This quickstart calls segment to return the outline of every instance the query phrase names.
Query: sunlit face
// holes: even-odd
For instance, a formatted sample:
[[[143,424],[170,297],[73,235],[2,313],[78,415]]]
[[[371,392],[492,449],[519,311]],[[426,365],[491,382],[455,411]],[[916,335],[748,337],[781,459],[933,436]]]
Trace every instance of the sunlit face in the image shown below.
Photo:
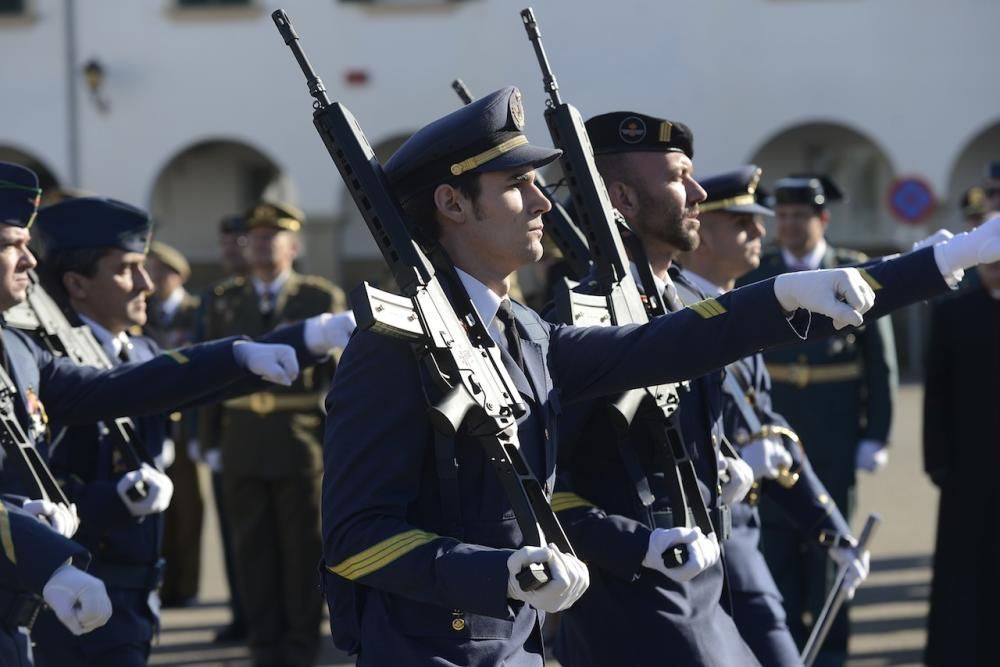
[[[748,213],[734,213],[723,211],[712,211],[700,215],[701,225],[700,233],[702,248],[707,254],[723,275],[736,278],[758,267],[760,262],[762,240],[765,235],[765,228],[761,216]]]
[[[627,155],[632,176],[630,185],[636,199],[636,210],[626,216],[631,227],[645,242],[658,241],[684,252],[695,249],[698,244],[699,215],[698,204],[705,199],[706,193],[693,177],[693,163],[684,153],[635,152]]]
[[[28,247],[31,236],[27,229],[0,223],[0,310],[6,310],[25,300],[29,284],[28,271],[36,266],[37,262]]]
[[[270,272],[280,273],[290,269],[299,251],[298,235],[294,232],[273,227],[260,226],[250,229],[247,235],[248,245],[248,254],[250,266],[255,269],[260,269]]]
[[[529,168],[510,171],[488,172],[479,175],[480,191],[475,201],[470,200],[457,190],[457,202],[464,212],[461,224],[442,224],[442,241],[447,244],[458,244],[463,254],[487,269],[493,275],[506,275],[526,264],[538,261],[543,253],[541,241],[543,233],[542,215],[551,209],[551,203],[535,184],[535,171]]]
[[[775,208],[776,234],[780,245],[798,257],[803,257],[813,250],[823,238],[829,221],[829,216],[826,211],[818,212],[810,204],[778,204]]]
[[[75,272],[64,275],[64,283],[74,306],[114,333],[124,330],[133,325],[144,325],[147,319],[146,298],[153,289],[153,283],[145,268],[146,254],[139,252],[132,252],[119,249],[111,249],[100,258],[92,278]]]

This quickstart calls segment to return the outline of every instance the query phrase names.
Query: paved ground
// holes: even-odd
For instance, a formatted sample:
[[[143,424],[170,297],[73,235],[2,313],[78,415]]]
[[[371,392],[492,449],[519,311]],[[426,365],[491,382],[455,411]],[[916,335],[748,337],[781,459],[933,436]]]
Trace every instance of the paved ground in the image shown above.
[[[857,524],[871,511],[881,512],[883,522],[873,542],[873,572],[866,586],[859,591],[852,613],[855,634],[852,638],[850,667],[874,667],[884,665],[919,665],[923,643],[930,575],[929,567],[936,513],[936,493],[922,473],[919,436],[922,391],[917,385],[902,388],[895,424],[895,436],[890,467],[877,477],[866,477],[861,484]],[[246,649],[240,646],[219,647],[210,643],[213,633],[229,619],[225,604],[226,592],[214,514],[209,513],[206,525],[201,589],[203,604],[195,608],[165,611],[162,632],[151,661],[152,665],[189,666],[240,666],[249,664]],[[325,667],[354,664],[334,651],[328,640],[323,640],[324,651],[320,664]]]

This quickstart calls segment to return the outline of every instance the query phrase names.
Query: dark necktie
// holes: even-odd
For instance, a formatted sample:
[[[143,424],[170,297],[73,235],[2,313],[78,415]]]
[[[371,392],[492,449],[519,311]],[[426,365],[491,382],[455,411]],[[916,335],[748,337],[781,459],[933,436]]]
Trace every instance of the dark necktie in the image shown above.
[[[679,297],[677,289],[673,282],[668,278],[664,289],[662,297],[667,308],[671,312],[675,312],[681,310],[684,306]]]
[[[130,363],[129,348],[130,344],[123,342],[120,347],[118,354],[118,358],[124,363]]]
[[[524,370],[523,355],[517,330],[510,300],[504,298],[501,302],[496,315],[501,332],[506,340],[508,352],[522,371]]]

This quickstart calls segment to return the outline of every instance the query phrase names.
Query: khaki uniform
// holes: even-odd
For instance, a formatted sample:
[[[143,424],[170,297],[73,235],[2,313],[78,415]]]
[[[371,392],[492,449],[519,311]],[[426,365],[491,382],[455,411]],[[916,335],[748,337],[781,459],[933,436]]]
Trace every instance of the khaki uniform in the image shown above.
[[[269,386],[267,390],[230,400],[200,413],[199,432],[203,446],[222,448],[223,494],[229,521],[238,584],[255,661],[312,665],[318,645],[321,600],[316,587],[316,562],[321,550],[319,527],[319,494],[322,469],[323,403],[334,368],[332,361],[304,369],[292,387]],[[208,339],[234,335],[259,336],[283,324],[298,322],[318,314],[345,310],[346,300],[342,290],[323,278],[292,273],[281,289],[270,314],[262,314],[252,281],[238,276],[217,286],[205,306],[203,334]]]
[[[164,514],[165,528],[162,554],[167,563],[161,594],[165,605],[190,601],[198,595],[201,563],[201,539],[204,505],[198,478],[198,464],[188,457],[188,443],[193,438],[194,413],[173,412],[170,416],[169,436],[175,444],[175,460],[166,472],[175,486],[170,505]],[[165,321],[157,301],[151,300],[148,307],[149,317],[143,333],[154,339],[162,349],[171,350],[193,342],[200,298],[187,292],[169,322]]]

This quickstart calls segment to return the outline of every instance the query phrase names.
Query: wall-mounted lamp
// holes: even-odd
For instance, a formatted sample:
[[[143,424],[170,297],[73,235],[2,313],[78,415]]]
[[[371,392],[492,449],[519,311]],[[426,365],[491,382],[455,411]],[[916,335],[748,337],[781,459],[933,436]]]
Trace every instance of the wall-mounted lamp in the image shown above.
[[[96,105],[101,112],[107,112],[110,106],[105,94],[104,87],[104,83],[106,74],[105,69],[101,62],[96,59],[90,59],[83,67],[83,73],[87,86]]]

